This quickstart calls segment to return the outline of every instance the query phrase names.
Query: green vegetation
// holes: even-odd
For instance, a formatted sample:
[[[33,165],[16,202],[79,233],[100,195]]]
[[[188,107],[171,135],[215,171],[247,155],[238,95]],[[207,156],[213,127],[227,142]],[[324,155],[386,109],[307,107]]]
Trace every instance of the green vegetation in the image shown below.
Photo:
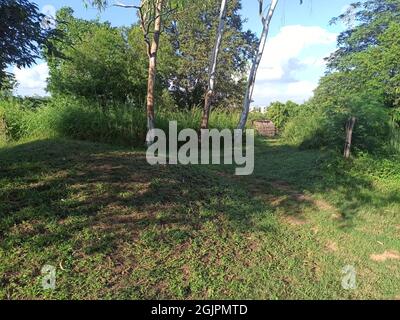
[[[258,142],[255,176],[235,179],[230,168],[177,166],[153,167],[148,165],[142,153],[96,144],[63,140],[43,140],[11,145],[1,149],[0,193],[1,197],[0,294],[1,298],[96,298],[142,299],[153,298],[263,298],[267,299],[396,298],[400,292],[399,253],[400,204],[399,193],[399,158],[378,163],[368,156],[355,161],[353,165],[340,161],[334,171],[324,169],[327,155],[317,151],[301,151],[278,142]],[[57,266],[57,288],[53,291],[42,291],[40,269],[45,263]],[[347,291],[341,288],[342,267],[353,264],[357,271],[357,290]]]
[[[35,100],[3,99],[0,103],[0,137],[9,142],[28,139],[53,137],[68,138],[91,141],[111,143],[115,145],[143,147],[147,131],[145,114],[137,106],[121,103],[109,104],[105,107],[100,103],[96,103],[83,99],[76,99],[69,97],[59,97],[48,100],[40,101]],[[197,130],[201,117],[201,109],[196,108],[185,111],[163,110],[159,112],[158,127],[168,132],[169,121],[178,121],[178,129],[191,128]],[[239,113],[230,113],[225,110],[216,110],[212,115],[210,121],[210,127],[220,129],[228,128],[234,129],[239,118]]]
[[[300,110],[300,105],[297,104],[291,101],[286,102],[288,103],[275,102],[271,103],[271,104],[268,108],[266,113],[266,117],[274,123],[277,128],[281,131],[285,128],[287,122],[299,114]]]
[[[50,21],[44,20],[45,16],[40,12],[38,6],[30,1],[26,0],[2,0],[0,4],[0,15],[2,18],[0,22],[0,39],[1,43],[0,62],[0,97],[3,90],[10,90],[14,81],[12,74],[8,73],[6,69],[9,64],[13,64],[19,67],[25,67],[33,65],[35,61],[41,54],[42,49],[54,55],[56,51],[49,41],[50,36],[56,42],[60,36],[56,31],[46,27]]]
[[[143,33],[139,25],[121,28],[111,27],[109,23],[103,23],[75,18],[72,8],[63,8],[57,12],[57,20],[62,21],[57,27],[58,33],[64,34],[62,43],[55,37],[53,44],[62,55],[48,54],[46,58],[50,68],[49,91],[54,95],[71,95],[88,99],[105,104],[111,102],[128,102],[142,107],[146,99],[147,79],[148,74],[146,45],[143,39]],[[169,105],[188,110],[203,104],[204,94],[207,86],[209,58],[214,42],[219,13],[219,1],[193,2],[188,9],[178,11],[165,21],[166,29],[160,40],[160,48],[158,53],[157,68],[156,98],[165,109],[165,100],[169,100]],[[234,0],[229,3],[229,17],[223,43],[225,49],[221,59],[224,66],[218,76],[218,94],[216,105],[233,108],[240,106],[241,93],[244,89],[244,81],[248,60],[252,57],[257,38],[249,31],[243,31],[243,18],[238,14],[241,7],[240,1]],[[200,23],[196,25],[192,21],[201,19],[207,17]],[[233,80],[233,76],[243,79],[237,82]],[[178,30],[175,22],[178,18],[180,21]],[[174,91],[166,90],[172,84]]]
[[[383,155],[387,153],[398,152],[399,112],[399,76],[400,44],[398,34],[400,29],[399,0],[389,0],[381,1],[373,0],[353,5],[351,10],[333,21],[346,20],[354,14],[357,21],[357,26],[349,29],[342,33],[337,40],[339,48],[329,59],[329,74],[322,78],[313,98],[302,108],[298,115],[289,121],[283,135],[293,144],[308,148],[323,148],[338,149],[344,146],[345,131],[344,124],[349,117],[354,116],[358,119],[354,133],[354,146],[356,151],[368,152]]]
[[[117,29],[106,23],[75,18],[71,9],[63,8],[57,14],[58,23],[53,34],[42,34],[36,20],[40,17],[35,6],[33,38],[39,37],[47,49],[42,52],[50,67],[49,98],[17,98],[12,96],[13,79],[5,75],[6,62],[0,59],[0,299],[388,299],[400,299],[400,63],[400,0],[370,0],[352,5],[349,11],[332,22],[356,17],[356,23],[338,37],[338,49],[328,60],[328,72],[321,80],[313,98],[303,104],[273,102],[266,114],[252,113],[249,120],[270,118],[281,132],[277,139],[256,138],[255,170],[252,176],[236,177],[232,166],[150,166],[146,161],[144,143],[152,113],[156,115],[156,126],[167,131],[170,121],[177,121],[179,129],[199,129],[208,77],[209,54],[214,46],[220,1],[195,2],[154,0],[153,4],[186,3],[191,9],[163,15],[163,35],[159,41],[157,67],[148,65],[155,58],[146,52],[146,41],[157,36],[149,31],[158,30],[155,21],[150,24],[145,42],[139,24]],[[247,69],[257,44],[256,35],[243,30],[243,20],[239,13],[241,1],[231,1],[220,58],[210,128],[235,129],[240,117]],[[43,290],[41,269],[45,264],[56,267],[56,290]],[[357,118],[352,137],[352,155],[348,160],[342,157],[346,133],[345,123],[351,117]],[[345,290],[342,284],[345,266],[355,267],[357,289]],[[30,65],[33,57],[28,55],[19,65]],[[156,82],[148,85],[146,81],[157,73]],[[105,5],[108,1],[96,0],[97,5]],[[147,94],[156,100],[145,102]],[[18,50],[13,50],[14,59],[18,59]]]

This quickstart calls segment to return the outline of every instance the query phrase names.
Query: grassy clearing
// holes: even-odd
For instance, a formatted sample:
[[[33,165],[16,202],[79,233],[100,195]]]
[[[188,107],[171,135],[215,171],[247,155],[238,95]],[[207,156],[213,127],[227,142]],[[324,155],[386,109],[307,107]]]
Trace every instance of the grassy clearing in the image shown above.
[[[300,151],[276,141],[261,141],[257,142],[256,169],[254,176],[237,178],[230,167],[188,167],[174,166],[152,167],[147,164],[142,152],[90,143],[65,140],[43,140],[3,146],[0,150],[0,297],[5,299],[28,298],[78,299],[101,298],[133,299],[162,298],[182,299],[247,298],[268,299],[393,298],[400,297],[400,198],[399,175],[381,174],[378,178],[362,170],[364,162],[333,172],[324,168],[326,155],[316,151]],[[55,291],[42,291],[40,269],[45,264],[57,266],[57,287]],[[356,268],[358,289],[351,291],[342,290],[342,267],[352,265]]]

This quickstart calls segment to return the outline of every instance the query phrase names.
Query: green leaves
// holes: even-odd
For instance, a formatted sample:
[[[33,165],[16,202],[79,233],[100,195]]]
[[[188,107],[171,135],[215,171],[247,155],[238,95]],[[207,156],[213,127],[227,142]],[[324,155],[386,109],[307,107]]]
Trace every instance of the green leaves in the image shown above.
[[[86,7],[90,5],[91,6],[98,8],[100,10],[104,10],[107,6],[109,1],[107,0],[83,0],[84,4]]]
[[[289,123],[286,128],[286,135],[306,147],[326,147],[342,149],[344,141],[344,124],[351,115],[357,117],[357,122],[354,134],[354,145],[358,150],[370,152],[380,152],[390,145],[393,136],[400,136],[392,132],[399,131],[400,89],[400,0],[370,0],[365,2],[353,4],[348,12],[333,20],[333,22],[354,20],[346,31],[341,34],[338,39],[339,50],[332,55],[329,61],[330,73],[322,78],[314,96],[308,104],[311,108]],[[395,129],[390,132],[390,126]],[[308,132],[307,136],[301,132]]]
[[[169,0],[169,6],[172,8],[181,9],[185,7],[189,2],[189,0]]]
[[[90,5],[99,9],[100,10],[104,10],[110,5],[112,5],[115,3],[113,2],[109,0],[83,0],[86,6]],[[181,9],[191,1],[187,0],[164,0],[165,4],[168,9]],[[157,1],[158,0],[138,0],[136,4],[139,8],[140,6],[144,7],[154,7]],[[122,1],[118,2],[114,4],[119,4],[123,5],[125,3]]]
[[[210,63],[210,53],[214,48],[221,5],[221,0],[209,0],[205,2],[196,1],[189,4],[187,9],[179,11],[175,14],[171,22],[172,28],[167,28],[166,38],[170,39],[175,51],[178,65],[171,74],[175,86],[184,90],[177,90],[173,93],[179,106],[183,108],[191,108],[196,105],[204,104],[204,95],[208,82],[208,70]],[[219,54],[218,63],[222,67],[218,68],[216,86],[216,97],[215,104],[225,108],[239,107],[243,99],[245,80],[247,72],[248,62],[253,57],[257,40],[256,36],[250,31],[244,30],[243,20],[240,14],[241,2],[237,0],[229,0],[228,5],[228,13],[222,43],[222,49]]]
[[[13,64],[19,67],[30,67],[40,55],[41,48],[48,48],[48,38],[54,31],[45,27],[43,21],[45,17],[39,10],[36,4],[31,1],[25,0],[1,0],[0,5],[0,41],[1,45],[0,54],[0,89],[9,77],[5,71],[7,65]]]

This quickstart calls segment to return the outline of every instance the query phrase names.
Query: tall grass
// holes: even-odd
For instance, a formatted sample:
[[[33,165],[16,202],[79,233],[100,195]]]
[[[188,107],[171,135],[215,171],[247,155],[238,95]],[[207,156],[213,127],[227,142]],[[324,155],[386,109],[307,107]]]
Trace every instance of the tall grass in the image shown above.
[[[147,132],[145,109],[126,104],[110,104],[105,107],[93,102],[69,97],[58,97],[34,106],[25,104],[19,100],[12,99],[0,101],[0,137],[3,136],[3,140],[17,140],[29,138],[60,137],[131,146],[143,146]],[[186,128],[199,129],[202,112],[197,108],[186,111],[174,111],[161,109],[157,114],[157,127],[167,132],[169,127],[169,121],[177,121],[179,130]],[[219,110],[214,110],[210,119],[210,127],[220,129],[228,128],[235,129],[239,119],[239,113]]]
[[[296,146],[301,146],[312,149],[314,148],[318,148],[324,145],[326,140],[326,136],[323,128],[326,120],[322,114],[316,113],[302,113],[292,119],[288,122],[282,135],[285,140],[289,143]]]

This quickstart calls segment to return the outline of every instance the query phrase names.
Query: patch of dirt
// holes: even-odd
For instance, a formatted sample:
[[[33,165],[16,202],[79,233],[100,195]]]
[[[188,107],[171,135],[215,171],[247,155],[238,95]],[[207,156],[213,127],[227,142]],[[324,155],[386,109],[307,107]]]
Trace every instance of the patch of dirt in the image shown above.
[[[326,249],[331,252],[337,252],[339,249],[337,243],[332,241],[328,241],[326,245]]]
[[[33,220],[31,221],[23,221],[19,224],[14,225],[11,229],[11,234],[19,236],[28,237],[32,236],[43,231],[43,227],[40,221],[38,220]]]
[[[250,251],[256,253],[261,251],[261,243],[260,239],[253,237],[248,237],[247,240],[248,240],[248,244],[247,247],[248,247]]]
[[[186,285],[189,285],[191,274],[191,270],[190,266],[189,266],[186,264],[182,266],[182,271],[183,279]]]
[[[305,225],[307,222],[303,219],[297,218],[299,217],[290,216],[286,216],[285,218],[284,216],[284,221],[286,221],[289,225],[294,226],[298,226]]]
[[[287,199],[287,197],[285,196],[279,196],[267,195],[263,197],[263,200],[267,201],[269,203],[274,207],[278,207],[282,205]]]
[[[271,183],[272,187],[282,192],[287,193],[289,198],[297,202],[306,202],[311,204],[315,207],[322,211],[328,211],[333,212],[332,219],[339,220],[343,218],[343,215],[333,206],[327,202],[323,200],[319,199],[315,199],[311,196],[307,195],[303,193],[300,193],[292,189],[288,183],[281,181],[275,181]],[[280,200],[282,201],[277,203],[281,204],[284,201]]]
[[[311,230],[316,236],[319,232],[320,231],[318,227],[313,227]]]
[[[331,219],[336,220],[340,220],[344,217],[342,215],[338,213],[334,213],[333,215],[332,213]]]
[[[314,200],[314,204],[321,210],[326,211],[332,211],[336,212],[337,210],[337,209],[327,202],[323,200]]]
[[[271,182],[272,187],[281,191],[284,191],[289,193],[293,192],[290,185],[287,183],[283,181],[273,181],[275,182]]]
[[[370,257],[370,259],[376,262],[384,262],[388,260],[400,260],[400,253],[397,251],[391,250],[393,251],[386,251],[382,254],[372,254]]]

